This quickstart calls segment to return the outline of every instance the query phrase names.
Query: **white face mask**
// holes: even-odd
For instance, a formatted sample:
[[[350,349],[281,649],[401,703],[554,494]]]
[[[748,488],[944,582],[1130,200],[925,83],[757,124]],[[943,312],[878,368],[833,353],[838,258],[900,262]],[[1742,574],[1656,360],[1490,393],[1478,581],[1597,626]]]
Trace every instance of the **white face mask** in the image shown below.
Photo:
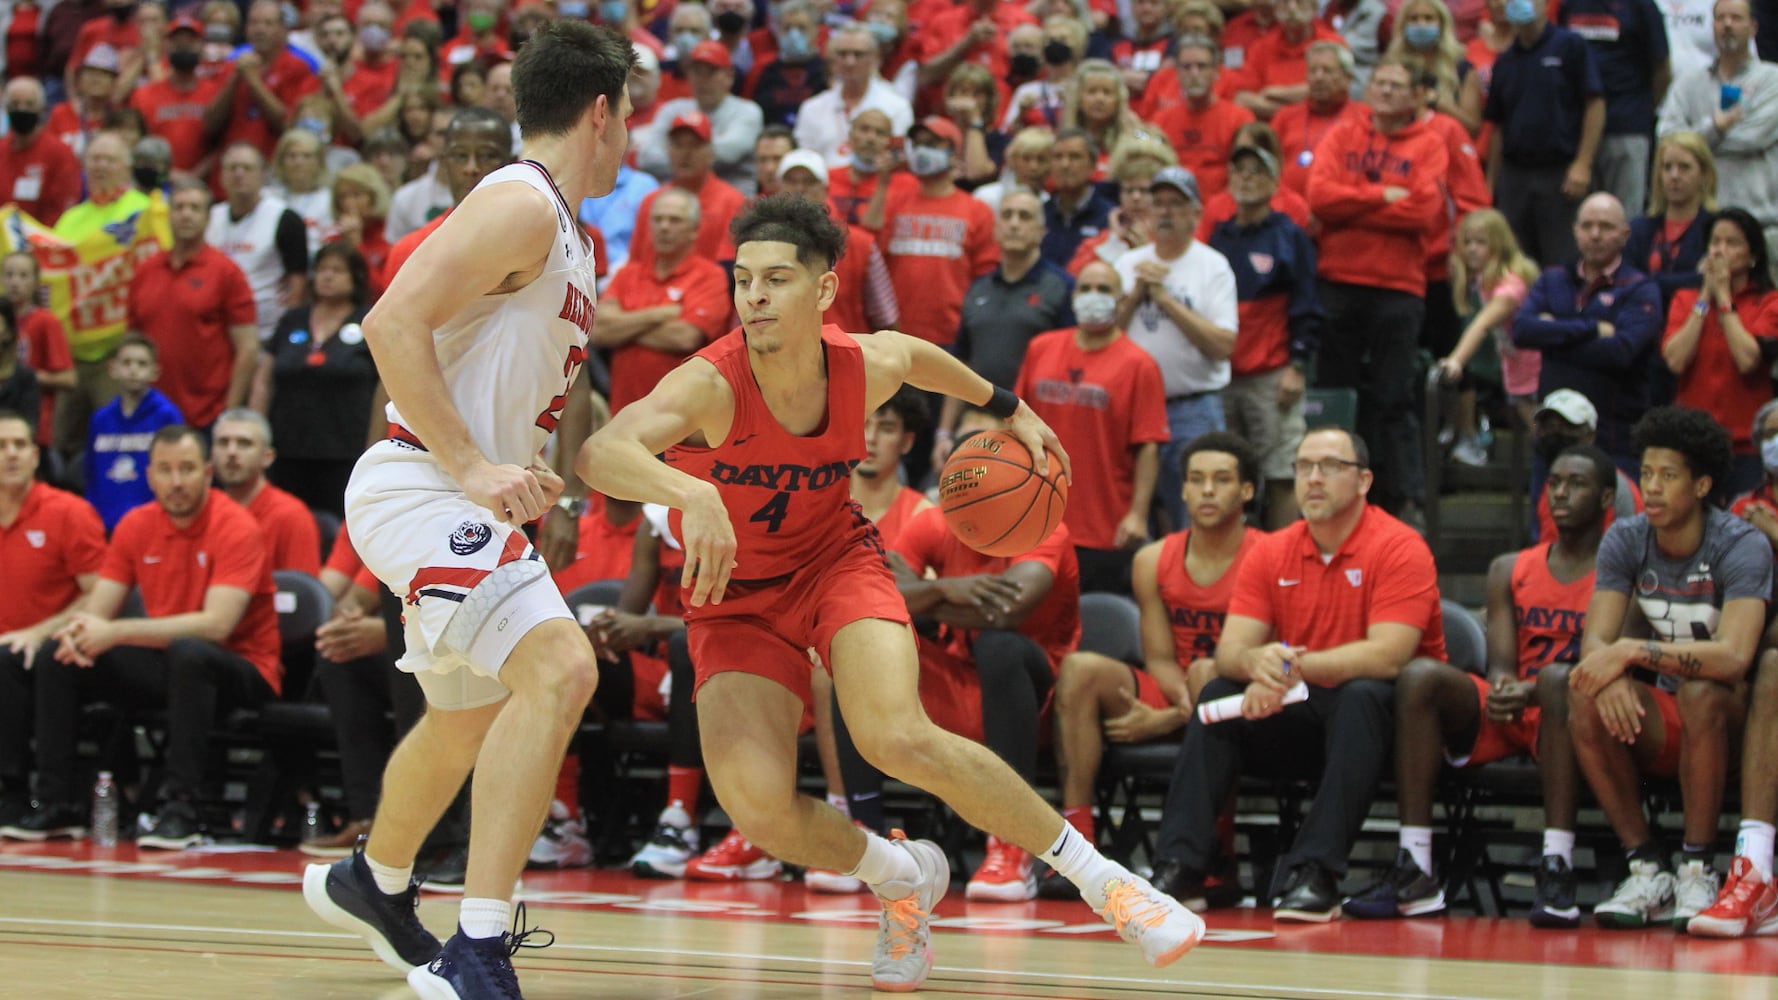
[[[1778,436],[1767,439],[1761,443],[1761,455],[1764,468],[1768,474],[1778,475]]]
[[[1080,325],[1102,327],[1113,323],[1116,310],[1116,300],[1112,295],[1097,291],[1080,293],[1073,298],[1073,307],[1076,319]]]
[[[914,145],[910,146],[907,160],[910,171],[917,177],[927,177],[939,174],[950,169],[952,165],[952,150]]]

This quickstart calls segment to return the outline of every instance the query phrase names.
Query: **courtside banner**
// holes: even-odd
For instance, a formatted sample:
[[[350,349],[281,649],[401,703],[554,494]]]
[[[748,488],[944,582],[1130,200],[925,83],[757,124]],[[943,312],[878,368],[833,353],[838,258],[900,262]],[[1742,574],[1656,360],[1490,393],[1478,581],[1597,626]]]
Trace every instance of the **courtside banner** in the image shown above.
[[[152,193],[149,207],[124,220],[103,227],[77,241],[69,241],[12,204],[0,209],[0,247],[7,253],[27,249],[37,258],[48,293],[47,307],[64,323],[74,358],[87,361],[102,359],[126,331],[128,289],[137,263],[172,245],[167,205],[161,192]]]

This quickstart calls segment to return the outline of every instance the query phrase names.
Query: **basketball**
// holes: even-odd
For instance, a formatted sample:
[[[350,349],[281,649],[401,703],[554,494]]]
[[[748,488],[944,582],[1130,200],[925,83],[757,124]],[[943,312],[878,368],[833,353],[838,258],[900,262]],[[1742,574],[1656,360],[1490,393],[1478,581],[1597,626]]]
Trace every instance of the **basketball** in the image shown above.
[[[1053,452],[1049,455],[1049,476],[1038,476],[1028,449],[1009,431],[980,431],[959,442],[946,463],[939,480],[939,503],[952,533],[972,549],[991,556],[1020,556],[1030,551],[1047,538],[1061,522],[1067,503],[1067,485],[1060,462]]]

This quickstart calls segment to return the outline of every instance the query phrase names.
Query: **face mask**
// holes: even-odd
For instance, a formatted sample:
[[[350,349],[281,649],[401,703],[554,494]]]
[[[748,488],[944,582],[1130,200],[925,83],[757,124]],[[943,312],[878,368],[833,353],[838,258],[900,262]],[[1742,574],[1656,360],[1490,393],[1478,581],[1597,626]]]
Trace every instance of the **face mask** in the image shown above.
[[[485,12],[476,12],[468,15],[467,20],[472,32],[479,34],[486,33],[494,27],[496,22],[495,15]]]
[[[41,117],[40,112],[9,109],[7,113],[8,127],[10,132],[15,135],[27,135],[33,133],[38,127]]]
[[[916,177],[928,177],[935,176],[950,169],[952,164],[952,150],[934,148],[915,145],[910,147],[908,162],[909,169]]]
[[[557,6],[558,14],[564,18],[579,20],[586,19],[591,9],[589,4],[583,0],[561,0]]]
[[[673,38],[676,51],[681,62],[689,63],[691,50],[704,39],[700,33],[693,31],[682,31],[674,34]]]
[[[134,5],[109,9],[109,13],[114,22],[122,24],[128,21],[134,15]]]
[[[326,141],[330,136],[327,122],[319,118],[307,117],[297,119],[293,127],[310,132]]]
[[[142,190],[147,191],[159,188],[161,184],[161,175],[159,169],[153,166],[133,166],[132,171],[132,178],[136,187]]]
[[[168,61],[171,68],[178,72],[190,72],[196,69],[201,60],[201,55],[198,51],[186,49],[178,49],[168,52]]]
[[[746,16],[739,12],[731,10],[725,10],[715,16],[714,22],[718,31],[724,34],[732,35],[743,31],[748,24]]]
[[[1440,26],[1431,24],[1408,24],[1404,29],[1404,39],[1410,47],[1418,49],[1431,49],[1438,43],[1441,33]]]
[[[1086,292],[1074,296],[1073,304],[1075,316],[1079,324],[1085,326],[1106,326],[1113,323],[1116,310],[1116,300],[1109,294],[1102,292]]]
[[[893,23],[872,21],[866,26],[876,39],[880,47],[887,49],[892,47],[899,35],[899,31]]]
[[[1767,473],[1778,475],[1778,437],[1773,437],[1762,442],[1761,447],[1762,464]]]
[[[628,8],[624,0],[602,0],[599,7],[601,21],[608,24],[621,24],[627,16]]]
[[[876,162],[864,158],[854,151],[850,157],[850,166],[853,173],[858,174],[871,175],[878,172],[878,166]]]
[[[1581,438],[1562,434],[1548,434],[1536,438],[1536,447],[1539,456],[1547,467],[1552,466],[1562,451],[1570,447],[1581,443]]]
[[[219,24],[210,24],[205,27],[204,37],[207,42],[226,45],[232,43],[233,39],[232,31],[227,25]]]
[[[1069,63],[1073,58],[1073,50],[1067,43],[1057,40],[1047,41],[1043,51],[1043,59],[1049,66],[1060,66]]]
[[[1039,71],[1040,65],[1039,56],[1023,53],[1012,55],[1010,62],[1011,75],[1016,78],[1027,78],[1035,76]]]
[[[1526,25],[1531,23],[1537,18],[1537,10],[1534,0],[1508,0],[1504,12],[1509,23],[1515,25]]]
[[[793,62],[800,62],[808,60],[813,54],[807,34],[800,28],[791,28],[785,32],[780,40],[780,57],[786,61]]]

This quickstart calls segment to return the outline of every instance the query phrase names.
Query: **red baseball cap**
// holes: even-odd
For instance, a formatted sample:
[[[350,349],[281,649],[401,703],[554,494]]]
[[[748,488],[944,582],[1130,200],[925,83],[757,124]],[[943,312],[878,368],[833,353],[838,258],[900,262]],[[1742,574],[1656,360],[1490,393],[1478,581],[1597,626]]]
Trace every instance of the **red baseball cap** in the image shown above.
[[[687,129],[693,131],[703,142],[710,142],[712,138],[712,126],[708,116],[696,110],[676,115],[671,122],[668,134],[681,129]]]
[[[201,37],[204,33],[204,26],[199,20],[189,15],[181,15],[170,22],[167,31],[167,36],[170,37],[175,33],[182,30],[191,32]]]
[[[935,115],[923,119],[912,126],[909,131],[909,138],[912,139],[915,132],[924,130],[945,141],[956,151],[960,152],[964,144],[963,135],[959,128],[947,118]]]
[[[729,50],[719,42],[712,40],[706,40],[695,45],[691,51],[689,61],[694,62],[700,62],[720,68],[732,68],[733,64]]]

